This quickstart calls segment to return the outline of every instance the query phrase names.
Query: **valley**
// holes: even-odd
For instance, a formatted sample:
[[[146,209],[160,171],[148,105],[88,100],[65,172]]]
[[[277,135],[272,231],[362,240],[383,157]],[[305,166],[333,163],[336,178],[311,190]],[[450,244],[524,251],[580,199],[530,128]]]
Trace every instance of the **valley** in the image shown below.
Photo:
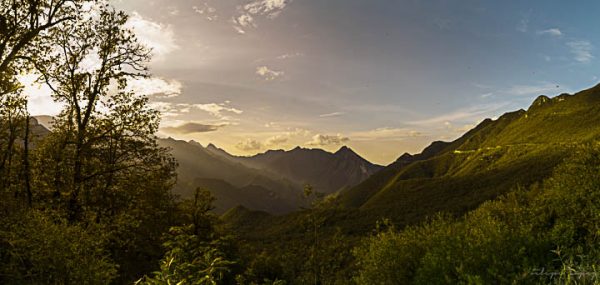
[[[600,95],[598,14],[600,1],[527,1],[235,0],[0,0],[0,284],[271,285],[536,284],[577,285],[600,284]]]

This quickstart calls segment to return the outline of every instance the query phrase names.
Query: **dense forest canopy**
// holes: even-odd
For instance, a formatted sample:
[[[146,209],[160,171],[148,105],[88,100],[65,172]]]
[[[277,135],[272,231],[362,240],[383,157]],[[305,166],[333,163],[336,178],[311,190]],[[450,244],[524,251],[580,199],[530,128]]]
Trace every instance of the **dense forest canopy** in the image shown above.
[[[600,161],[599,134],[600,86],[571,96],[563,95],[536,101],[530,109],[507,114],[496,120],[487,120],[452,143],[435,143],[418,155],[405,155],[385,168],[368,164],[345,147],[336,154],[360,161],[352,166],[353,171],[367,164],[371,169],[359,173],[375,173],[362,182],[328,195],[318,193],[308,184],[303,190],[301,209],[279,216],[240,207],[231,208],[222,217],[215,214],[213,190],[193,186],[189,200],[179,198],[172,191],[177,181],[177,163],[169,149],[159,145],[156,135],[160,121],[160,112],[150,107],[149,98],[128,88],[131,80],[150,76],[148,65],[153,53],[126,26],[129,16],[103,0],[4,0],[0,1],[0,218],[0,284],[449,284],[568,284],[595,284],[599,283],[600,197]],[[19,78],[29,74],[52,90],[53,100],[64,107],[53,120],[52,131],[40,126],[27,110],[28,97]],[[345,161],[328,154],[334,166]],[[337,180],[332,191],[348,184]]]

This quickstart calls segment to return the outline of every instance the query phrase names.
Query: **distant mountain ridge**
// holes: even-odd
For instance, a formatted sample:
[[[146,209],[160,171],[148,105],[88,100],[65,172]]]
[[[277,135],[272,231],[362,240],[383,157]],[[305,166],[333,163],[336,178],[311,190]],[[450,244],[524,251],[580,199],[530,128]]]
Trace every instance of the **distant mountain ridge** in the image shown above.
[[[384,167],[372,163],[363,158],[347,146],[342,146],[339,150],[334,153],[327,152],[321,149],[310,149],[298,147],[288,151],[280,150],[271,150],[252,156],[229,156],[229,159],[240,162],[250,167],[265,170],[280,176],[285,177],[301,185],[311,185],[317,192],[328,194],[356,185],[363,181]],[[227,154],[223,150],[211,148],[210,145],[206,148],[218,155]]]
[[[216,199],[216,211],[222,213],[233,207],[240,206],[273,214],[282,214],[297,210],[306,203],[302,195],[305,184],[310,184],[317,192],[328,194],[355,186],[383,167],[369,162],[344,145],[335,154],[319,149],[306,149],[298,147],[290,151],[278,150],[270,150],[264,153],[249,157],[234,156],[211,143],[205,147],[195,141],[183,141],[169,138],[157,140],[160,146],[169,148],[178,163],[178,180],[172,192],[183,198],[190,198],[197,187],[207,188],[212,191]],[[37,137],[43,137],[51,132],[53,121],[52,116],[37,116],[31,118],[32,133]]]
[[[196,187],[203,187],[212,191],[216,198],[217,212],[223,212],[233,207],[240,205],[252,210],[258,210],[276,214],[286,213],[297,210],[306,202],[302,196],[302,188],[309,183],[318,193],[328,194],[355,186],[383,167],[369,162],[344,145],[335,154],[319,149],[306,149],[298,147],[290,151],[272,150],[251,157],[234,156],[212,144],[205,147],[194,141],[187,142],[169,138],[159,140],[159,145],[170,148],[179,165],[178,170],[178,181],[174,192],[182,197],[190,197]]]
[[[542,95],[535,99],[527,111],[522,109],[506,113],[495,120],[485,119],[475,127],[453,142],[434,142],[420,154],[414,155],[405,154],[393,163],[355,187],[341,193],[340,202],[348,207],[356,207],[364,211],[379,213],[400,217],[403,221],[426,216],[440,210],[454,213],[473,208],[480,203],[505,193],[518,186],[524,187],[542,180],[551,174],[555,166],[571,153],[571,148],[576,144],[600,140],[600,85],[574,94],[562,94],[552,98]]]
[[[159,145],[171,149],[172,154],[178,163],[177,173],[178,180],[173,192],[183,198],[190,198],[197,187],[205,188],[211,191],[216,199],[215,204],[217,212],[224,212],[230,207],[242,205],[254,210],[262,210],[270,213],[279,214],[295,210],[298,208],[290,205],[296,205],[301,202],[300,187],[285,179],[266,175],[260,171],[246,166],[240,163],[215,154],[208,150],[198,143],[193,141],[187,142],[170,138],[158,140]],[[260,203],[260,199],[280,201],[271,205]],[[289,206],[281,208],[281,204]],[[256,190],[256,193],[248,193]],[[268,191],[269,195],[265,196]]]
[[[485,202],[520,188],[525,189],[551,176],[557,166],[566,158],[573,156],[579,144],[600,144],[600,84],[572,95],[562,94],[552,98],[543,95],[534,100],[529,108],[506,113],[495,120],[486,119],[454,141],[450,142],[434,142],[419,154],[404,154],[395,161],[357,185],[341,192],[330,210],[331,215],[326,223],[340,228],[348,234],[368,234],[377,222],[383,218],[389,219],[399,227],[416,224],[441,213],[459,216],[464,214]],[[230,222],[230,226],[244,228],[243,236],[264,241],[267,237],[262,232],[278,237],[298,234],[298,228],[302,220],[299,213],[278,217],[267,217],[235,208],[224,217],[237,217]],[[257,218],[254,222],[243,215]],[[244,226],[236,221],[244,221]]]

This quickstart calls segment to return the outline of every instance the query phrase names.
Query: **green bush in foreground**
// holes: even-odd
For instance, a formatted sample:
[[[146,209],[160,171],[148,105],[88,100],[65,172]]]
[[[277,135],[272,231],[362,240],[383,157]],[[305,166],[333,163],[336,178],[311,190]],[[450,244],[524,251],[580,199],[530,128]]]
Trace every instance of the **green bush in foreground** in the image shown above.
[[[431,284],[454,283],[479,284],[532,284],[553,282],[560,284],[597,284],[600,279],[598,272],[600,237],[600,146],[583,146],[568,160],[555,170],[555,174],[541,185],[532,187],[527,191],[519,189],[496,201],[484,203],[476,210],[459,219],[440,216],[422,225],[397,231],[392,228],[382,231],[367,239],[354,250],[360,270],[354,280],[357,284]]]
[[[28,211],[27,213],[14,217],[1,219],[0,229],[0,284],[107,284],[117,276],[117,267],[105,250],[105,238],[96,229],[85,229],[78,225],[70,225],[66,221],[53,217],[47,213],[35,211]]]

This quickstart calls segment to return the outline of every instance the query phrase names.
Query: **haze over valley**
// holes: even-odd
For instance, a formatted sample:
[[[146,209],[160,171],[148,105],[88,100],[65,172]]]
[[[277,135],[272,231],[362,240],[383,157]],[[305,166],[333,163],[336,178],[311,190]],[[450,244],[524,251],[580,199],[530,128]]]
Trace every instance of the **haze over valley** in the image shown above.
[[[0,284],[195,284],[199,285],[478,284],[600,284],[600,84],[598,59],[600,2],[439,0],[326,0],[0,0]]]

